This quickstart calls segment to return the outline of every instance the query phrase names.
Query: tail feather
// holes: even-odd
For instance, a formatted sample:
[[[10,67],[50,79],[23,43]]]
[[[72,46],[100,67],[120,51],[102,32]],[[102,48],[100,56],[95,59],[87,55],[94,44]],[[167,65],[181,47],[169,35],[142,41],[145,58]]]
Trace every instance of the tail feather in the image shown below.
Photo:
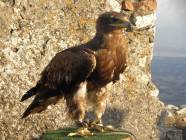
[[[27,99],[31,97],[36,94],[39,88],[39,87],[38,83],[36,86],[32,88],[23,95],[20,101],[22,102]]]
[[[21,117],[22,119],[28,116],[32,111],[32,109],[36,108],[37,106],[37,102],[35,100],[34,98],[34,100],[29,106],[26,110],[22,115]]]
[[[49,106],[45,103],[47,103],[47,99],[42,98],[42,96],[39,96],[37,95],[32,102],[25,111],[22,115],[21,117],[22,119],[26,117],[31,114],[39,113],[46,109],[47,106]]]
[[[46,88],[42,87],[44,88],[40,88],[38,92],[37,90],[38,94],[35,97],[31,104],[28,107],[21,117],[22,119],[26,117],[30,114],[39,113],[45,110],[47,107],[49,105],[57,103],[62,96],[59,91],[50,89],[45,87]]]

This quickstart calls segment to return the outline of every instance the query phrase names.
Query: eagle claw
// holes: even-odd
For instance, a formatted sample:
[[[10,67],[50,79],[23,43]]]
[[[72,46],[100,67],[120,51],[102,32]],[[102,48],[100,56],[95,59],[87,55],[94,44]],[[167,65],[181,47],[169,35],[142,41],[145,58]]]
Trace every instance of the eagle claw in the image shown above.
[[[94,134],[90,132],[92,131],[88,130],[89,129],[85,127],[81,127],[79,128],[78,128],[76,132],[69,133],[67,136],[71,137],[74,136],[83,136],[81,137],[90,136]]]
[[[105,126],[101,123],[100,123],[93,122],[89,124],[89,129],[91,129],[101,132],[110,131],[114,131],[114,127],[110,125]]]
[[[89,122],[85,121],[81,122],[82,121],[77,121],[76,124],[76,126],[81,128],[82,127],[88,128],[87,127],[89,126]]]

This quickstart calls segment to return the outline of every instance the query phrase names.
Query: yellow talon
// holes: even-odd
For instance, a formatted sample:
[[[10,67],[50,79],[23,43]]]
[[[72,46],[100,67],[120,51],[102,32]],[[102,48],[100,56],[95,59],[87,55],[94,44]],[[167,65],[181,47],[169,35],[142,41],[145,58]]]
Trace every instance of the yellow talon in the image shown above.
[[[77,136],[79,134],[77,133],[70,133],[66,136],[72,137],[73,136]]]
[[[82,137],[87,136],[93,135],[93,133],[92,133],[87,129],[89,128],[85,128],[83,127],[81,128],[80,128],[76,131],[78,132],[73,132],[68,134],[67,136],[71,136],[69,137],[76,136],[84,136]]]
[[[105,126],[101,124],[92,123],[90,127],[92,129],[96,129],[96,130],[101,132],[110,131],[114,131],[114,127],[110,125]]]
[[[104,127],[104,129],[110,131],[114,131],[114,127],[112,125],[108,125]]]

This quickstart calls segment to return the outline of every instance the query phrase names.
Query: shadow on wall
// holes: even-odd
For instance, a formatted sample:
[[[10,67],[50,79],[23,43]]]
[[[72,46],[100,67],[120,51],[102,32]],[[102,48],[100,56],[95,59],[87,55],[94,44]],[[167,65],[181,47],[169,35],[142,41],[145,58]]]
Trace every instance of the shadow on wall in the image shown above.
[[[102,119],[104,125],[111,125],[115,127],[116,128],[122,127],[123,121],[125,117],[127,114],[127,110],[115,108],[107,107],[103,116]],[[94,120],[94,117],[93,112],[89,112],[87,113],[85,118],[90,118],[88,119]]]
[[[117,127],[121,127],[123,123],[123,121],[125,118],[126,115],[127,117],[127,110],[115,108],[107,108],[103,116],[103,124],[110,125],[111,125],[117,128]]]

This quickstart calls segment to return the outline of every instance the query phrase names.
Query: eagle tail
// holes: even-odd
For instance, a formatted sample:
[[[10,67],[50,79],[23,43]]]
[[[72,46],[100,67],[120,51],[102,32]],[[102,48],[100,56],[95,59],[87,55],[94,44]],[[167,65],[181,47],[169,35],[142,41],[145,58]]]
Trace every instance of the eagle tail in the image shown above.
[[[56,104],[63,95],[62,94],[61,95],[59,91],[52,89],[46,88],[48,87],[42,87],[44,88],[40,88],[37,90],[37,94],[32,102],[28,107],[24,113],[23,112],[21,119],[22,117],[22,119],[26,117],[30,114],[39,113],[45,110],[47,107],[48,106],[52,104]],[[35,93],[34,91],[32,94]]]
[[[37,107],[37,102],[34,98],[34,100],[28,107],[24,113],[22,114],[21,119],[22,119],[28,116],[32,111],[32,109],[33,109]]]
[[[39,87],[38,83],[37,85],[26,92],[22,97],[20,101],[22,102],[36,94],[39,88]]]

